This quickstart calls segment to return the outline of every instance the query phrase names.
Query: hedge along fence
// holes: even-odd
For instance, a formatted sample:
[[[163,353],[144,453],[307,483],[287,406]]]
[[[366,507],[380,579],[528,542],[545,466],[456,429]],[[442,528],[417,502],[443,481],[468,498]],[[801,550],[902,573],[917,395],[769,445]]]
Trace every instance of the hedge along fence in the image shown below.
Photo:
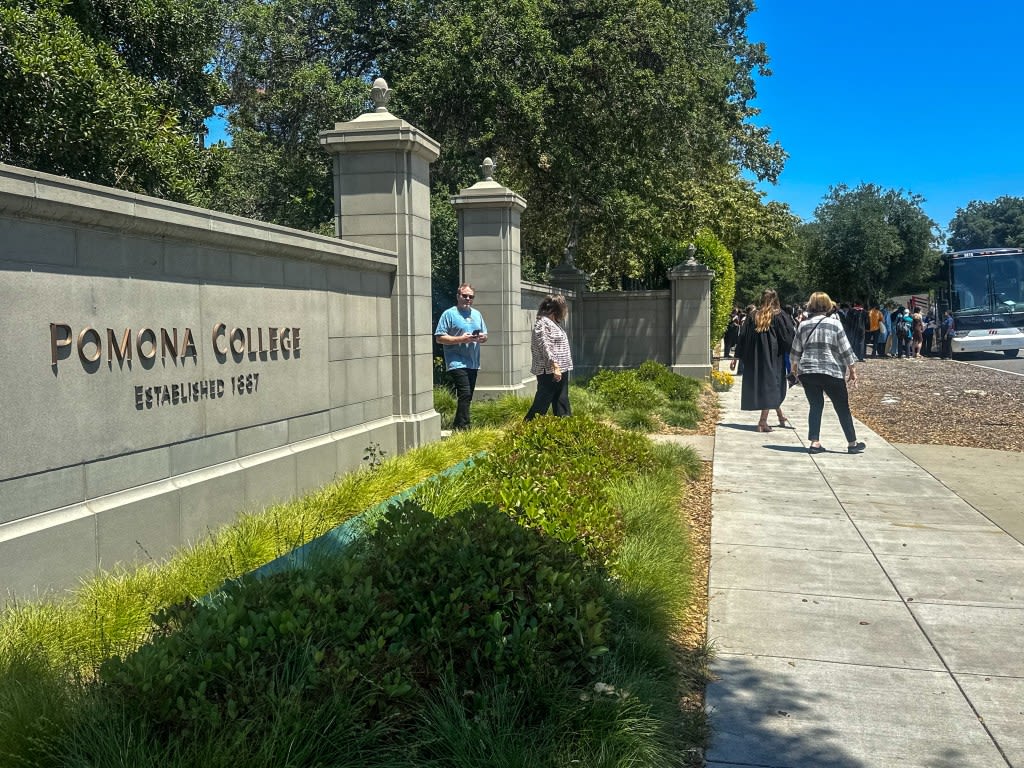
[[[735,296],[735,262],[732,254],[713,232],[705,228],[700,230],[695,238],[697,249],[696,259],[714,271],[711,287],[711,334],[710,343],[712,347],[723,337],[729,322]]]

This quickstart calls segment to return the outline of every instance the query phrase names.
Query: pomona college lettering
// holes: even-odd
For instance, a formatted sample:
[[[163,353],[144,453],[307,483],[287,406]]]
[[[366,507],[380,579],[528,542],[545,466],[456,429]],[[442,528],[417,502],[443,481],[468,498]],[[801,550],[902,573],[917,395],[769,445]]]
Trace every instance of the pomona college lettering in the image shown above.
[[[157,357],[174,362],[198,359],[198,351],[194,335],[190,328],[143,328],[136,331],[126,327],[121,333],[112,328],[106,328],[103,332],[91,326],[84,327],[76,336],[70,325],[63,323],[50,323],[51,364],[55,369],[61,360],[70,357],[74,348],[83,366],[95,364],[104,359],[112,366],[116,363],[119,367],[130,366],[135,358],[145,363],[155,361]],[[230,327],[224,323],[216,323],[212,329],[210,338],[215,355],[221,363],[230,355],[237,359],[299,356],[302,330],[298,327]]]

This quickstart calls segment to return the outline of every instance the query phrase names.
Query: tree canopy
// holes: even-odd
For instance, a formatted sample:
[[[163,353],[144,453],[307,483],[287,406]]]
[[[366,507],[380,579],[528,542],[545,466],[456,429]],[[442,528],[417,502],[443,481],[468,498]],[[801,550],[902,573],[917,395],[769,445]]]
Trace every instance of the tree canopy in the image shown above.
[[[230,212],[315,231],[329,229],[332,212],[329,162],[316,141],[318,132],[363,111],[371,78],[383,74],[397,93],[391,110],[442,142],[442,155],[433,170],[435,202],[477,181],[477,169],[486,155],[498,161],[498,179],[530,202],[523,220],[524,273],[537,278],[569,252],[599,287],[616,285],[624,276],[651,282],[662,281],[675,244],[688,245],[700,227],[710,227],[728,248],[752,236],[780,237],[782,221],[756,190],[752,178],[774,180],[786,156],[766,129],[752,125],[755,72],[767,72],[764,47],[746,38],[746,22],[754,0],[515,0],[497,4],[483,0],[122,0],[0,0],[0,160],[165,197],[205,203]],[[232,146],[202,147],[203,123],[218,105],[227,117]]]
[[[384,57],[402,114],[441,141],[443,155],[435,169],[437,183],[453,191],[476,180],[475,169],[486,154],[496,158],[500,181],[524,194],[530,205],[523,217],[524,271],[538,276],[571,252],[577,265],[592,274],[596,285],[615,285],[622,276],[663,279],[666,265],[657,261],[666,240],[691,241],[700,226],[718,227],[706,214],[730,208],[730,198],[746,197],[748,205],[732,208],[737,228],[754,228],[762,217],[759,195],[738,174],[743,168],[763,179],[776,178],[785,154],[751,123],[752,73],[767,64],[763,47],[746,41],[745,21],[754,4],[748,0],[695,0],[684,5],[664,0],[517,0],[499,5],[478,0],[440,0],[418,25],[421,32],[416,49],[395,49]]]
[[[735,296],[737,303],[744,305],[754,302],[768,288],[775,289],[783,305],[804,303],[809,295],[809,283],[806,273],[802,244],[808,224],[798,230],[794,230],[791,237],[780,243],[752,241],[747,242],[734,253],[736,276]]]
[[[1024,247],[1024,197],[1002,196],[991,202],[972,201],[964,208],[958,209],[951,223],[947,244],[953,251],[991,247]]]
[[[808,278],[817,290],[827,291],[835,297],[850,300],[874,300],[911,290],[917,290],[931,281],[938,261],[937,225],[921,209],[922,197],[897,190],[884,190],[873,184],[862,184],[853,190],[842,184],[832,188],[815,212],[816,222],[804,231]]]
[[[215,0],[155,0],[142,4],[121,0],[86,2],[0,0],[0,161],[153,195],[194,202],[205,201],[207,163],[200,145],[204,119],[211,113],[219,92],[217,76],[208,70],[220,31],[219,7]]]

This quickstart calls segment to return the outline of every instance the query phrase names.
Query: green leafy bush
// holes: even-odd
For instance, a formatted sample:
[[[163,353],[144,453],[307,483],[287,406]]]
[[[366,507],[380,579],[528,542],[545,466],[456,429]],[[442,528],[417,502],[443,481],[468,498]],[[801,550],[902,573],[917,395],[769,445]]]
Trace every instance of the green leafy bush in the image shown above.
[[[733,255],[712,231],[701,228],[694,240],[697,250],[696,259],[715,272],[711,285],[711,326],[709,343],[712,347],[722,338],[728,325],[735,296],[736,273]]]
[[[100,672],[109,689],[147,722],[168,733],[191,738],[210,728],[258,723],[284,702],[326,696],[335,687],[355,690],[371,714],[386,715],[392,698],[408,693],[412,686],[404,673],[407,650],[392,642],[403,626],[404,614],[394,610],[378,610],[379,589],[362,573],[358,560],[341,558],[330,569],[314,575],[313,571],[290,571],[260,581],[248,576],[230,585],[210,604],[181,603],[156,615],[156,633],[152,640],[130,656],[106,661]]]
[[[552,538],[522,527],[493,506],[477,505],[440,520],[410,501],[391,508],[374,533],[357,544],[349,556],[315,563],[310,569],[284,572],[260,581],[247,577],[231,584],[210,603],[176,605],[157,616],[155,637],[131,656],[107,661],[100,670],[106,693],[135,713],[150,731],[186,741],[215,729],[230,733],[258,728],[288,706],[300,711],[342,690],[368,724],[380,719],[409,721],[422,695],[452,677],[461,690],[481,690],[497,678],[514,689],[532,687],[555,673],[584,678],[604,653],[609,616],[601,574]]]
[[[412,653],[413,669],[423,685],[435,687],[443,674],[453,674],[460,685],[472,690],[495,678],[505,679],[512,688],[521,687],[549,668],[584,674],[604,652],[608,611],[602,600],[602,574],[576,557],[568,547],[537,531],[524,528],[494,506],[480,503],[440,520],[409,501],[393,509],[371,537],[363,560],[368,573],[380,591],[381,607],[405,611],[408,623],[402,634]]]
[[[621,539],[617,518],[607,502],[604,489],[608,482],[625,474],[647,471],[655,465],[650,442],[643,436],[622,431],[583,417],[561,419],[542,417],[509,430],[475,469],[480,497],[492,500],[510,513],[585,554],[605,559]]]
[[[642,379],[637,370],[628,370],[614,371],[605,369],[598,372],[588,381],[588,388],[598,393],[612,410],[636,410],[649,411],[665,402],[666,397],[653,382]]]
[[[645,362],[636,370],[639,380],[651,382],[670,400],[680,402],[695,402],[702,388],[702,382],[696,378],[679,376],[664,365],[650,360]]]

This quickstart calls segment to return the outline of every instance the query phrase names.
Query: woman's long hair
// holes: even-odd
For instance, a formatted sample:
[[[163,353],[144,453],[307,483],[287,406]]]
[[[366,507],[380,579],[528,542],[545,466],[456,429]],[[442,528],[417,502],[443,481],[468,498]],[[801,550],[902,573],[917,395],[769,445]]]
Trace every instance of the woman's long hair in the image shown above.
[[[546,297],[542,300],[537,313],[537,317],[546,316],[556,322],[561,322],[565,319],[567,312],[567,304],[563,294],[554,294]]]
[[[765,332],[771,325],[774,316],[781,311],[779,300],[776,291],[772,289],[766,289],[762,294],[760,307],[757,311],[755,317],[755,328],[757,332]]]

